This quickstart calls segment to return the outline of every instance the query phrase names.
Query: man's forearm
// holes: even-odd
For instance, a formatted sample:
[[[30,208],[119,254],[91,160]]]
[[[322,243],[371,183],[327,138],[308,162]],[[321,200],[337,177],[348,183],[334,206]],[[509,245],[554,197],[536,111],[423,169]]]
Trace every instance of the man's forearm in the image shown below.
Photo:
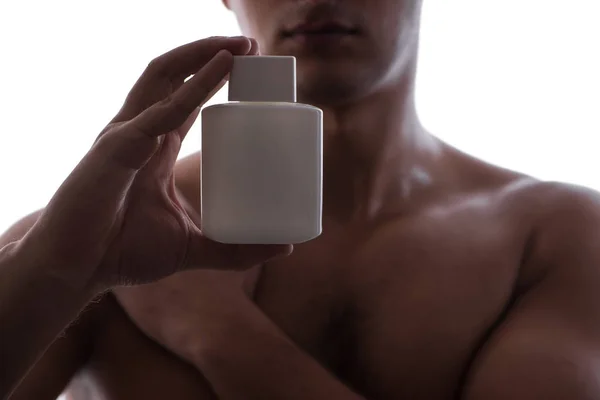
[[[352,391],[334,377],[322,366],[299,348],[256,307],[249,302],[243,309],[239,308],[235,310],[236,316],[231,324],[211,324],[205,327],[203,336],[196,352],[195,363],[212,385],[220,399],[226,400],[249,399],[284,399],[289,400],[300,399],[359,400],[363,398]]]
[[[84,284],[79,288],[66,284],[56,276],[48,272],[48,265],[43,265],[34,253],[35,249],[24,249],[16,242],[6,246],[0,250],[0,400],[8,397],[28,371],[60,333],[77,317],[79,313],[94,296],[91,290],[86,290]]]

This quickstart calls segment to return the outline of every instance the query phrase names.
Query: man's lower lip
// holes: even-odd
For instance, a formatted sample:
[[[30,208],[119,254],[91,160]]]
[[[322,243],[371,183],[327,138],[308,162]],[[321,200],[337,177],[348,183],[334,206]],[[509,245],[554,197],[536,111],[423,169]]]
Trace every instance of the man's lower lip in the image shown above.
[[[354,38],[357,36],[356,34],[343,32],[337,32],[333,33],[300,33],[288,36],[286,39],[296,41],[309,42],[338,41],[343,39]]]

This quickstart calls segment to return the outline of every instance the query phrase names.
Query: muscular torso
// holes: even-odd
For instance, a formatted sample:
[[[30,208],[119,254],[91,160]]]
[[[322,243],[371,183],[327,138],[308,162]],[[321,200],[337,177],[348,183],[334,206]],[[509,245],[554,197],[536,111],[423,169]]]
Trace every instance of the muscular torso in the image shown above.
[[[521,269],[530,231],[526,209],[516,206],[510,185],[490,190],[468,193],[441,200],[407,215],[386,218],[367,226],[343,226],[325,217],[323,235],[314,241],[296,246],[292,256],[264,266],[255,289],[255,302],[299,346],[328,368],[343,382],[368,398],[419,399],[451,399],[460,394],[461,385],[478,350],[502,319],[515,297],[535,278]],[[150,400],[168,398],[187,399],[214,398],[209,386],[195,370],[141,334],[112,298],[104,304],[108,312],[102,330],[98,331],[94,352],[87,366],[74,381],[72,394],[75,400],[98,399],[115,400],[135,398]]]

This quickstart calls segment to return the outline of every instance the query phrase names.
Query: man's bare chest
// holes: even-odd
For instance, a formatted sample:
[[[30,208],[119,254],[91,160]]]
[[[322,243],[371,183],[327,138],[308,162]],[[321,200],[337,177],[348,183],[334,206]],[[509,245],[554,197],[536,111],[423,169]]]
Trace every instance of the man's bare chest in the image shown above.
[[[260,308],[301,347],[327,367],[348,385],[369,397],[378,398],[451,398],[459,390],[463,376],[478,349],[501,318],[510,303],[520,259],[520,249],[507,244],[500,229],[478,229],[466,222],[463,227],[425,226],[414,229],[389,228],[380,230],[377,235],[360,239],[323,244],[322,249],[317,242],[297,247],[295,254],[288,259],[266,266],[256,288],[256,301]]]
[[[454,397],[474,355],[501,318],[511,301],[525,238],[515,234],[512,223],[471,219],[458,219],[460,224],[442,223],[384,226],[363,234],[346,236],[330,231],[315,241],[297,246],[292,256],[264,267],[254,290],[256,303],[298,346],[324,365],[339,379],[368,398],[446,399]],[[102,336],[97,352],[88,369],[95,382],[90,386],[103,389],[106,399],[128,398],[127,393],[143,393],[146,399],[161,398],[166,393],[178,393],[179,398],[213,398],[201,375],[142,336],[126,317],[119,316]],[[116,365],[127,374],[115,371]],[[149,373],[158,379],[147,379]],[[126,384],[119,376],[127,376]]]

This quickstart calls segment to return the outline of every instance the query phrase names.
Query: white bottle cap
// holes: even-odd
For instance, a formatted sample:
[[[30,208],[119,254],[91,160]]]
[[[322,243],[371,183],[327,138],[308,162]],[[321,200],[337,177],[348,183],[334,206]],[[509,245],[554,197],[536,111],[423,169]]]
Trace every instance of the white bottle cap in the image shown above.
[[[229,101],[260,102],[285,102],[292,103],[296,102],[296,61],[294,57],[288,56],[235,56],[229,82]]]

